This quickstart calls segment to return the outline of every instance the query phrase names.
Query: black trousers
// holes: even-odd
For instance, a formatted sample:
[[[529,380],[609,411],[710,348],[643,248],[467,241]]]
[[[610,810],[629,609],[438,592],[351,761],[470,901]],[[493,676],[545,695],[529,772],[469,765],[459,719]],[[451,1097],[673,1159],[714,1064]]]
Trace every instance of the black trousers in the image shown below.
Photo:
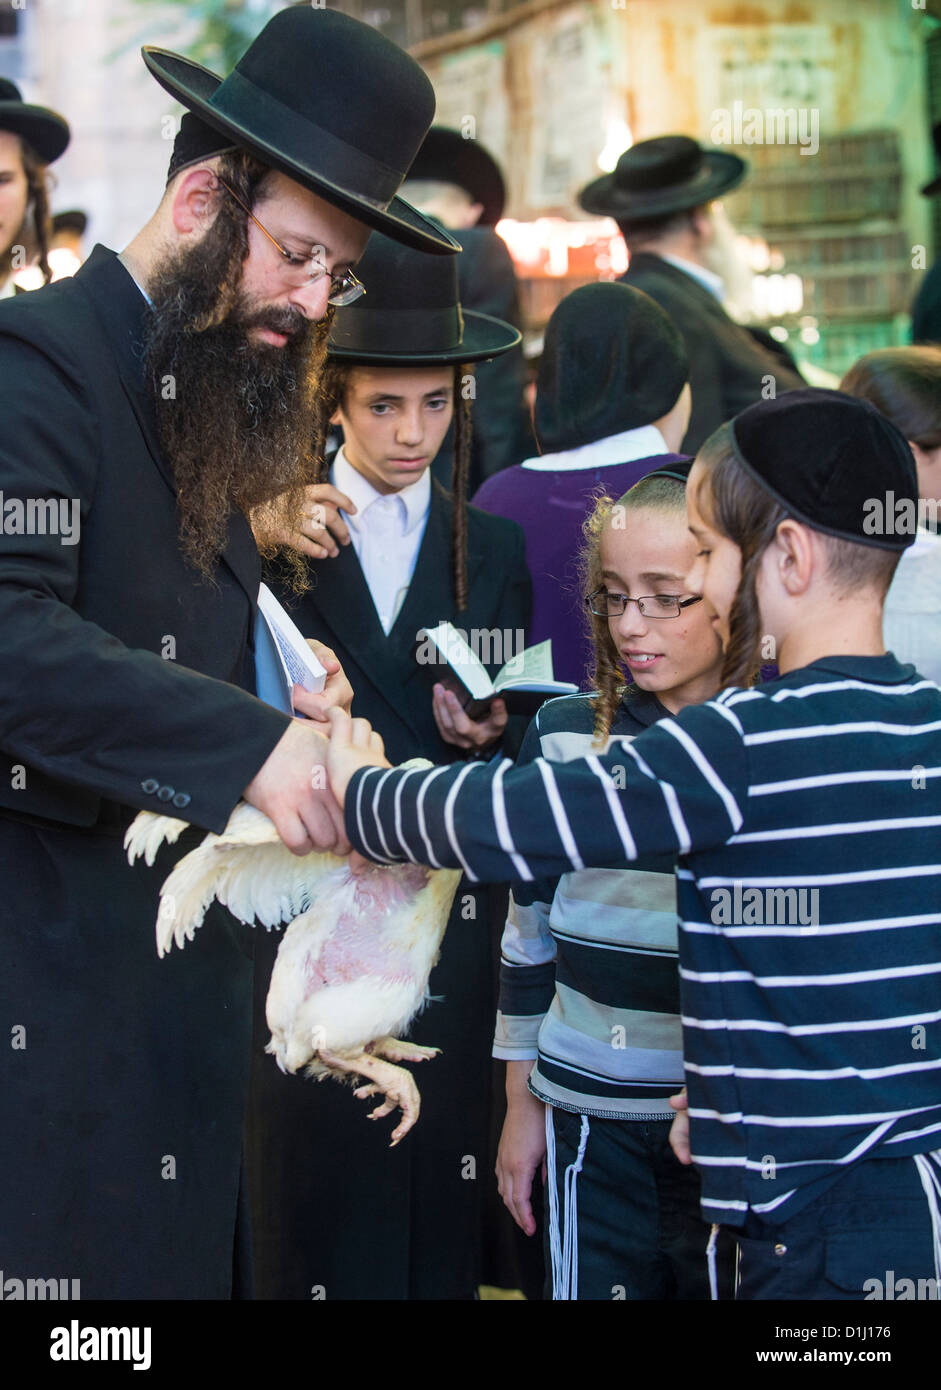
[[[583,1116],[549,1106],[555,1137],[554,1177],[563,1247],[567,1236],[580,1300],[709,1300],[710,1294],[707,1259],[710,1228],[700,1215],[700,1184],[696,1168],[679,1163],[669,1146],[670,1120],[624,1120]],[[715,1250],[719,1298],[732,1298],[734,1244],[727,1234],[720,1232]],[[547,1299],[553,1297],[549,1197],[546,1193],[546,1224]],[[569,1209],[566,1213],[565,1172],[574,1165],[587,1127],[580,1171],[569,1176]]]

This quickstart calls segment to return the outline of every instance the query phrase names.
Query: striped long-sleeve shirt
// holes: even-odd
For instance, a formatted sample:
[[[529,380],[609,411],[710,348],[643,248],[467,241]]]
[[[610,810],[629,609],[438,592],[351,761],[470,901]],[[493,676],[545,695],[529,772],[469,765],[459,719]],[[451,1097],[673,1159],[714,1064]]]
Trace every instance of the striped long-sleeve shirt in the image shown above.
[[[629,869],[592,868],[514,885],[502,942],[499,1001],[493,1055],[504,1060],[536,1060],[528,1084],[539,1100],[577,1112],[618,1119],[673,1119],[667,1098],[682,1089],[683,1077],[677,943],[676,882],[672,855],[639,858]],[[591,695],[581,694],[546,702],[530,726],[516,762],[519,767],[540,756],[551,761],[567,761],[598,750],[593,743],[594,706]],[[612,736],[634,738],[668,713],[653,695],[629,686],[612,721]]]
[[[941,1145],[941,689],[888,656],[825,658],[760,688],[726,690],[715,700],[659,722],[629,744],[614,740],[607,754],[560,764],[540,760],[517,770],[505,761],[420,772],[364,769],[353,776],[347,796],[347,831],[355,846],[374,859],[457,866],[481,880],[531,879],[574,868],[626,865],[644,854],[679,852],[678,891],[683,1046],[694,1159],[701,1171],[704,1216],[738,1226],[750,1208],[772,1222],[794,1215],[855,1160],[928,1152]]]

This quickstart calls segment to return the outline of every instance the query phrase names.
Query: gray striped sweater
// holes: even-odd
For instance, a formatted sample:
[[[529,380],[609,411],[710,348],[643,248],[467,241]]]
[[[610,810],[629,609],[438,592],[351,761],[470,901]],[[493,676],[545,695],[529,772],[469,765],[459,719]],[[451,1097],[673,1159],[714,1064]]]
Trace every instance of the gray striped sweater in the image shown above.
[[[502,944],[499,1004],[493,1054],[504,1060],[537,1059],[528,1084],[538,1099],[569,1110],[610,1118],[673,1119],[667,1098],[683,1087],[677,944],[676,885],[672,855],[639,859],[630,870],[595,868],[514,885]],[[593,703],[588,694],[548,701],[531,724],[517,760],[518,767],[539,757],[562,762],[599,750],[593,745]],[[612,736],[634,738],[667,712],[655,697],[630,686],[612,722]]]

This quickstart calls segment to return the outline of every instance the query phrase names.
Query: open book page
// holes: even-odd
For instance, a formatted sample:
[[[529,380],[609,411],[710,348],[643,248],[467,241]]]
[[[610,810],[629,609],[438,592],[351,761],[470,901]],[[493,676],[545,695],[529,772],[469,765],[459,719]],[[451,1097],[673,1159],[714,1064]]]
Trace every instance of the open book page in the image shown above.
[[[443,621],[433,628],[425,629],[425,635],[440,652],[444,660],[457,673],[473,699],[486,699],[494,694],[494,686],[487,671],[468,643],[449,622]]]
[[[293,713],[292,692],[294,683],[315,694],[323,691],[327,673],[290,617],[266,585],[262,583],[259,592],[255,639],[256,675],[256,690],[260,698],[289,714]]]
[[[551,688],[555,685],[552,660],[551,639],[547,639],[517,654],[501,668],[493,682],[495,690],[499,691],[515,684],[525,684],[531,686],[547,686]]]

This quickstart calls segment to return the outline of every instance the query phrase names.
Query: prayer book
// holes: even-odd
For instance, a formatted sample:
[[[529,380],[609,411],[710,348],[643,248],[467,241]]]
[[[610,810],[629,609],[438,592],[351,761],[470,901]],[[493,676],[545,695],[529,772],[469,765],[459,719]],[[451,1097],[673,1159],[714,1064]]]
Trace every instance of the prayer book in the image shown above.
[[[469,637],[446,621],[419,633],[415,660],[429,671],[433,681],[442,683],[457,695],[466,713],[473,719],[485,717],[492,700],[498,696],[506,700],[508,711],[515,713],[534,713],[547,698],[578,692],[577,684],[554,679],[551,638],[516,653],[498,671],[492,680],[475,647],[491,655],[494,648],[493,632],[472,630]]]
[[[268,587],[262,582],[259,591],[255,635],[256,692],[259,698],[289,715],[294,715],[292,699],[293,685],[298,684],[312,693],[322,692],[326,681],[327,673],[293,621]]]

